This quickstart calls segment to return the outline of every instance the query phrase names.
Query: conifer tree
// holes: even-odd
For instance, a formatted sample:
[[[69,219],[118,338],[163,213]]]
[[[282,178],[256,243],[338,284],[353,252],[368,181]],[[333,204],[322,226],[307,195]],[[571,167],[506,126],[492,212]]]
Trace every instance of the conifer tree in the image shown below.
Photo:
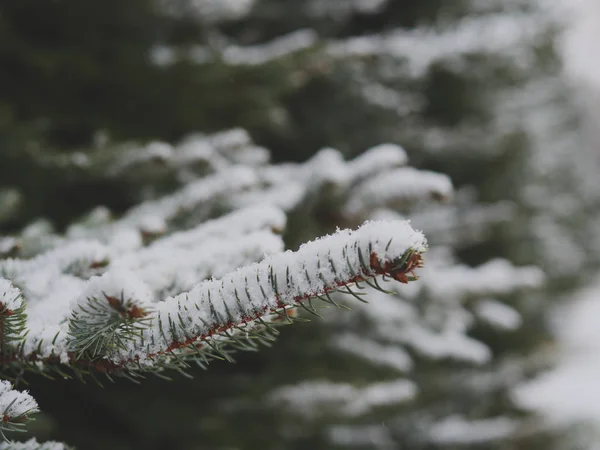
[[[586,183],[594,155],[572,158],[572,147],[583,146],[577,113],[560,72],[554,45],[560,22],[544,2],[494,1],[295,0],[108,2],[74,0],[48,3],[40,10],[33,1],[8,4],[0,28],[14,71],[5,73],[6,84],[37,88],[6,96],[0,159],[0,221],[9,232],[0,239],[0,283],[4,419],[0,428],[11,440],[24,425],[40,440],[57,439],[82,448],[396,448],[427,449],[489,448],[565,448],[554,431],[542,428],[512,394],[514,387],[546,366],[544,310],[598,264],[598,241],[590,211],[598,197]],[[35,31],[51,18],[65,23],[49,42]],[[22,448],[63,448],[30,440]],[[282,329],[284,323],[311,321]]]

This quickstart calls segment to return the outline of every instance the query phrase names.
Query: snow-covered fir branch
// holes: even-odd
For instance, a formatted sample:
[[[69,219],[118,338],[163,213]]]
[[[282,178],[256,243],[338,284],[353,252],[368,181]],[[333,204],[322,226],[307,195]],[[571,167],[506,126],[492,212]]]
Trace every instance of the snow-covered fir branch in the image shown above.
[[[230,343],[230,333],[247,335],[255,325],[263,327],[273,314],[287,315],[287,309],[317,297],[333,303],[328,293],[346,288],[350,295],[349,285],[375,282],[374,277],[385,275],[403,282],[414,278],[414,270],[421,265],[421,254],[426,248],[424,237],[405,222],[373,222],[363,225],[357,232],[343,231],[302,246],[297,252],[276,253],[259,263],[246,266],[221,278],[202,282],[188,292],[164,299],[157,299],[152,291],[143,276],[117,263],[103,275],[72,285],[81,289],[69,303],[63,302],[65,312],[54,312],[55,323],[49,321],[43,304],[31,307],[29,332],[20,353],[13,354],[11,358],[50,363],[76,364],[82,359],[102,370],[117,370],[134,363],[136,367],[150,369],[159,355],[174,355],[174,350],[192,348],[195,352],[205,347],[222,355],[221,344]],[[171,237],[171,244],[180,241],[175,237]],[[15,288],[10,287],[12,293],[19,294]]]
[[[5,438],[4,433],[10,431],[23,431],[26,424],[30,419],[30,415],[39,412],[37,403],[27,391],[18,391],[14,389],[9,381],[4,380],[0,380],[0,412],[2,415],[2,419],[0,422],[0,434]]]
[[[117,356],[112,357],[118,361],[144,361],[149,357],[192,345],[198,340],[202,341],[240,328],[243,333],[247,324],[252,325],[267,315],[299,305],[310,299],[323,296],[332,302],[328,296],[329,292],[347,288],[350,294],[349,286],[361,282],[367,283],[379,275],[385,275],[402,282],[407,282],[415,277],[412,271],[421,265],[421,253],[425,251],[426,245],[423,235],[415,231],[405,222],[372,222],[364,225],[355,232],[339,231],[335,234],[304,245],[296,252],[288,252],[271,256],[259,263],[244,267],[220,279],[205,282],[198,285],[189,292],[167,299],[156,306],[156,315],[135,342]]]

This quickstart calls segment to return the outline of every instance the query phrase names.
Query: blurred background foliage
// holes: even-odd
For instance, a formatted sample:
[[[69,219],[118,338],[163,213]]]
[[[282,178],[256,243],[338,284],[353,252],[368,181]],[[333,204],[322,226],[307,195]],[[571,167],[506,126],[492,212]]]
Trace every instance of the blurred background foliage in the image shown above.
[[[246,128],[256,143],[270,148],[274,161],[303,161],[321,147],[332,146],[352,156],[377,143],[400,139],[398,116],[366,102],[356,87],[356,70],[377,70],[388,62],[382,57],[373,56],[364,61],[327,58],[320,50],[319,42],[307,49],[255,65],[227,64],[219,55],[226,44],[257,45],[298,29],[313,28],[322,39],[343,39],[402,27],[411,28],[457,19],[465,12],[465,2],[454,2],[449,6],[439,1],[390,1],[370,15],[348,9],[342,16],[318,17],[308,14],[305,2],[292,0],[256,2],[249,13],[237,19],[225,17],[217,22],[184,10],[194,8],[193,3],[177,2],[182,12],[166,14],[155,1],[141,0],[128,1],[59,0],[49,1],[3,1],[0,22],[0,51],[4,68],[0,76],[1,184],[17,187],[27,200],[18,217],[2,225],[12,230],[41,214],[53,220],[60,228],[98,203],[120,212],[137,200],[134,186],[127,186],[127,180],[106,180],[106,174],[72,170],[67,175],[45,158],[37,158],[37,153],[91,152],[103,135],[114,142],[161,140],[173,142],[194,131],[211,132],[234,127]],[[484,90],[508,68],[482,65],[487,76],[461,73],[443,61],[432,66],[420,79],[396,80],[394,89],[417,91],[422,105],[417,118],[425,123],[449,128],[468,120],[486,124],[486,102]],[[158,46],[172,46],[172,51],[183,55],[198,47],[213,56],[204,64],[183,58],[167,65],[156,64],[152,57]]]

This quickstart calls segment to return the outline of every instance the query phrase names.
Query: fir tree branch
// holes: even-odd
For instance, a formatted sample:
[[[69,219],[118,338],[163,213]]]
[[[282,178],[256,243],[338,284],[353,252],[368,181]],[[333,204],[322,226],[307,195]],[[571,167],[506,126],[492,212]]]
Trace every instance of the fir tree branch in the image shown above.
[[[16,288],[7,280],[0,278],[0,367],[3,367],[6,361],[10,358],[12,354],[18,351],[16,343],[22,342],[26,328],[26,324],[25,303],[22,298],[20,290]]]
[[[124,269],[107,273],[100,277],[93,278],[88,284],[86,289],[73,303],[70,317],[68,321],[68,336],[66,340],[71,359],[92,361],[128,347],[127,341],[133,339],[135,335],[140,333],[151,308],[152,295],[145,284],[133,272]]]
[[[161,355],[175,355],[176,350],[192,347],[196,350],[210,348],[222,356],[219,346],[224,339],[229,341],[238,334],[244,335],[255,326],[264,326],[273,314],[288,318],[288,310],[317,298],[338,306],[328,294],[361,282],[375,284],[377,275],[386,275],[404,283],[416,279],[413,270],[421,265],[421,254],[426,248],[425,236],[413,230],[407,222],[370,222],[354,232],[346,230],[304,245],[296,252],[288,252],[272,256],[259,263],[245,267],[220,279],[201,283],[189,292],[168,299],[156,305],[156,312],[150,316],[149,324],[126,352],[120,352],[109,357],[115,365],[122,366],[133,362],[146,364]]]
[[[97,372],[135,377],[146,371],[160,374],[164,369],[184,369],[191,361],[203,367],[212,359],[231,359],[230,352],[237,350],[255,350],[258,343],[268,345],[278,334],[276,327],[283,323],[296,321],[295,306],[318,315],[311,301],[317,298],[333,306],[339,306],[329,294],[333,292],[345,292],[362,301],[361,294],[350,288],[363,282],[381,290],[376,277],[383,275],[405,283],[417,278],[413,271],[422,265],[421,255],[426,249],[425,236],[411,228],[408,222],[368,222],[356,231],[344,230],[304,245],[296,252],[289,251],[271,256],[261,262],[246,266],[219,279],[200,283],[190,291],[154,304],[144,283],[138,283],[135,274],[127,271],[112,272],[92,279],[87,288],[73,304],[72,313],[66,324],[59,327],[52,339],[51,351],[40,349],[50,344],[39,340],[37,349],[14,356],[13,361],[30,369],[69,377],[60,366],[65,364],[78,375]]]
[[[0,380],[0,412],[2,415],[0,422],[0,434],[6,440],[4,433],[8,431],[18,431],[22,432],[27,422],[31,421],[30,415],[39,411],[37,403],[29,393],[25,391],[19,391],[13,390],[10,382],[4,380]]]

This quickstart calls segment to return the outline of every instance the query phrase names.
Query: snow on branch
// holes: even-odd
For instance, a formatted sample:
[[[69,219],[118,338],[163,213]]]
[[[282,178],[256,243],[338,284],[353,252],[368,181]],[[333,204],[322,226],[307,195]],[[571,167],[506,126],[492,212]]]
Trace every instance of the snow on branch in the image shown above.
[[[332,17],[339,21],[355,14],[365,14],[365,15],[377,13],[383,11],[389,0],[311,0],[306,3],[307,12],[311,17],[320,18]]]
[[[6,310],[8,314],[12,314],[16,310],[22,306],[21,294],[19,290],[12,285],[9,280],[4,279],[0,277],[0,309]]]
[[[207,23],[216,23],[226,20],[231,20],[245,17],[251,10],[256,0],[195,0],[191,2],[183,0],[162,0],[157,2],[157,6],[164,12],[175,17],[192,17]]]
[[[0,422],[0,433],[4,438],[4,432],[9,431],[23,431],[24,426],[30,419],[31,414],[38,412],[38,407],[37,403],[27,391],[18,391],[13,389],[11,383],[5,380],[0,380],[0,412],[2,415]]]
[[[303,245],[296,253],[290,251],[271,256],[259,263],[244,267],[220,279],[207,281],[199,284],[190,291],[156,304],[156,312],[151,316],[149,325],[138,338],[132,341],[127,350],[109,356],[118,365],[133,361],[140,362],[184,347],[209,345],[212,340],[217,344],[223,334],[239,329],[244,330],[269,315],[296,306],[306,306],[302,303],[318,296],[330,302],[329,292],[336,291],[355,283],[367,282],[379,275],[386,275],[404,283],[415,278],[414,269],[421,266],[421,253],[426,250],[426,241],[422,234],[412,229],[408,222],[368,222],[356,231],[342,230],[334,234]]]
[[[484,299],[478,302],[475,312],[479,319],[495,328],[502,330],[516,330],[522,323],[522,317],[515,309],[501,302],[491,299]]]
[[[234,165],[254,166],[263,165],[269,161],[270,155],[268,150],[253,144],[251,138],[245,130],[238,128],[224,131],[210,135],[194,134],[184,139],[181,143],[174,145],[165,142],[155,141],[143,146],[130,144],[122,147],[119,157],[116,161],[112,160],[107,163],[106,171],[113,177],[124,176],[141,181],[145,179],[151,181],[161,177],[170,177],[178,179],[192,179],[200,175],[205,175],[224,170]],[[95,160],[94,166],[100,162]]]
[[[402,147],[391,143],[379,145],[369,149],[353,160],[345,161],[340,151],[331,148],[323,149],[306,162],[299,164],[269,164],[266,151],[253,145],[247,133],[239,128],[211,135],[192,137],[177,146],[166,148],[169,144],[154,144],[124,153],[120,162],[125,176],[135,176],[126,169],[136,162],[151,164],[160,154],[167,171],[179,173],[182,186],[173,193],[145,201],[129,210],[123,217],[113,220],[109,211],[104,208],[99,208],[69,227],[64,237],[47,230],[35,238],[24,232],[20,236],[6,240],[6,257],[11,253],[23,257],[45,250],[70,245],[74,240],[97,241],[118,253],[135,251],[158,237],[183,229],[196,226],[205,220],[254,205],[259,205],[257,216],[266,212],[268,219],[275,222],[273,228],[281,229],[286,220],[282,213],[273,213],[266,210],[278,208],[286,212],[302,211],[304,216],[311,217],[312,210],[327,209],[346,226],[356,226],[369,217],[369,212],[382,205],[368,204],[368,197],[377,202],[394,201],[412,202],[422,197],[447,198],[451,193],[451,183],[442,175],[402,168],[407,162],[407,155]],[[194,172],[194,163],[202,164],[211,161],[211,170]],[[254,220],[239,220],[240,224],[252,224]],[[380,179],[391,180],[381,187]],[[348,204],[352,207],[352,216],[344,217],[350,211]],[[180,170],[191,172],[184,176]],[[374,197],[373,190],[378,190],[378,195]],[[84,247],[75,245],[81,252]],[[6,261],[9,268],[14,264]],[[356,210],[364,206],[364,211]]]
[[[350,333],[343,333],[333,339],[332,344],[334,348],[355,356],[371,363],[376,366],[388,367],[400,372],[409,372],[413,367],[413,362],[408,352],[398,345],[383,345],[364,336]]]
[[[472,268],[462,265],[458,265],[437,270],[433,270],[423,287],[426,292],[433,298],[457,298],[467,296],[471,297],[497,295],[505,295],[519,289],[536,288],[541,286],[545,280],[545,275],[542,270],[534,266],[515,267],[509,261],[502,259],[493,259],[476,268]]]
[[[286,211],[302,210],[304,214],[312,208],[324,208],[349,224],[358,224],[369,218],[369,214],[378,208],[410,205],[421,200],[445,201],[452,198],[453,185],[447,176],[433,172],[404,167],[407,162],[407,154],[403,148],[395,144],[388,143],[372,147],[353,160],[345,161],[341,153],[333,148],[322,149],[309,160],[301,164],[287,164],[267,166],[257,172],[258,177],[262,180],[264,187],[258,190],[253,189],[232,195],[230,201],[233,206],[267,202],[277,205]]]
[[[260,260],[266,255],[274,254],[283,250],[284,246],[281,236],[275,234],[270,230],[261,230],[237,236],[217,236],[205,241],[204,245],[196,245],[188,247],[177,246],[149,249],[155,251],[141,252],[128,258],[118,258],[111,266],[112,270],[131,269],[148,285],[157,296],[164,298],[168,295],[174,295],[190,289],[200,280],[204,280],[213,277],[220,277],[238,268]]]
[[[0,450],[69,450],[71,447],[66,446],[65,444],[53,441],[49,441],[42,443],[38,443],[36,439],[33,438],[25,442],[6,442],[0,443]]]
[[[68,362],[67,333],[79,335],[79,328],[89,326],[99,333],[92,333],[93,341],[74,345],[76,352],[96,346],[106,349],[115,346],[110,342],[104,342],[108,332],[115,333],[114,340],[118,341],[135,329],[132,323],[146,314],[120,314],[124,309],[135,308],[145,311],[161,299],[190,289],[201,280],[222,276],[238,268],[263,259],[265,255],[283,251],[282,237],[274,233],[272,229],[280,230],[284,222],[281,211],[268,207],[252,207],[206,223],[193,229],[156,240],[151,245],[133,252],[118,255],[114,254],[103,268],[105,274],[100,277],[93,277],[87,282],[67,274],[58,274],[52,266],[42,268],[37,276],[32,275],[25,279],[29,301],[29,331],[25,343],[25,353],[35,352],[38,357],[47,358],[53,355],[59,357],[61,361]],[[72,315],[77,324],[69,328],[63,322]],[[74,304],[82,304],[73,311]],[[69,301],[75,297],[75,303]]]
[[[369,149],[352,160],[348,162],[348,166],[352,175],[354,181],[365,179],[377,175],[383,170],[403,166],[408,162],[408,157],[405,150],[401,147],[395,144],[388,143],[378,145]]]
[[[337,383],[322,381],[308,381],[295,385],[279,387],[269,395],[269,401],[277,404],[281,404],[295,414],[308,417],[318,415],[332,413],[337,416],[358,417],[366,414],[377,408],[405,403],[414,399],[418,391],[416,386],[412,381],[402,379],[397,380],[375,383],[363,388],[358,388],[346,383]]]
[[[15,252],[19,250],[19,243],[17,239],[11,236],[4,237],[0,237],[0,257],[5,257],[9,256]]]
[[[352,292],[350,286],[363,282],[380,289],[376,276],[389,277],[404,283],[417,278],[413,270],[422,266],[421,255],[427,248],[425,237],[404,221],[366,223],[356,231],[342,230],[304,245],[298,251],[281,253],[280,237],[275,240],[270,231],[250,232],[235,239],[216,236],[216,225],[231,220],[224,218],[205,224],[196,230],[157,240],[150,246],[129,256],[125,255],[108,263],[104,275],[86,281],[72,275],[56,273],[55,261],[63,262],[64,258],[41,258],[52,262],[37,291],[49,289],[50,293],[34,295],[25,340],[15,347],[6,336],[4,342],[10,350],[7,362],[38,370],[60,371],[58,363],[69,365],[72,369],[86,373],[97,371],[127,375],[142,370],[159,371],[167,367],[181,368],[184,359],[199,357],[202,364],[215,357],[229,358],[227,351],[233,347],[247,349],[266,339],[272,339],[276,331],[272,326],[295,315],[290,309],[299,306],[318,316],[311,302],[315,297],[337,306],[329,293],[342,291],[361,300],[361,293]],[[221,278],[201,282],[190,290],[162,301],[158,296],[168,280],[160,281],[160,272],[167,270],[171,252],[176,257],[175,265],[190,278],[196,273],[199,281],[208,278],[207,268],[225,273]],[[20,292],[4,279],[1,286],[6,303],[18,307],[20,325],[15,336],[22,340],[21,331],[25,324],[24,303],[14,303]],[[282,224],[275,209],[253,207],[246,210],[265,219],[262,224]],[[204,246],[192,247],[200,258],[195,264],[193,252],[185,253],[193,237],[214,237]],[[260,256],[252,250],[253,245],[259,252],[275,253],[258,263],[250,264]],[[37,281],[30,273],[27,283]],[[245,218],[241,211],[232,215]],[[193,267],[186,272],[185,262]],[[61,289],[48,279],[56,280]]]
[[[453,415],[445,418],[431,426],[428,433],[428,440],[435,444],[472,445],[481,444],[504,439],[512,435],[518,430],[519,424],[517,420],[502,416],[490,418],[474,420],[470,420],[464,417],[457,415]]]
[[[192,212],[197,215],[202,213],[206,214],[214,204],[222,200],[222,195],[229,195],[234,192],[246,189],[258,183],[255,173],[249,168],[238,166],[234,166],[229,169],[188,184],[181,190],[169,196],[157,200],[145,202],[131,210],[123,219],[127,223],[138,226],[142,229],[161,231],[162,224],[183,213]],[[201,218],[206,219],[206,215]]]
[[[25,305],[20,290],[13,286],[10,281],[0,278],[0,367],[12,350],[12,345],[23,340],[26,328],[25,325],[26,320],[25,309]]]
[[[378,424],[358,425],[354,424],[350,425],[335,425],[329,428],[327,435],[328,439],[333,445],[346,448],[357,448],[374,447],[380,449],[389,449],[397,447],[397,442],[393,438],[393,433],[389,426],[385,423]]]
[[[400,168],[363,182],[350,191],[348,201],[343,209],[347,215],[366,214],[378,208],[392,208],[401,206],[415,201],[432,199],[437,200],[447,200],[451,198],[453,191],[453,187],[449,177],[435,172],[421,171],[411,168]]]
[[[92,278],[84,292],[73,303],[71,316],[68,322],[69,326],[69,335],[68,343],[70,351],[75,353],[76,360],[86,355],[92,358],[112,352],[117,348],[126,348],[127,344],[126,340],[136,333],[142,330],[143,324],[141,320],[148,316],[152,301],[152,295],[145,284],[133,273],[126,270],[111,271],[100,277]]]
[[[329,42],[327,50],[333,58],[365,57],[375,55],[381,55],[407,59],[408,75],[416,78],[422,76],[433,64],[441,60],[457,59],[476,53],[491,53],[513,58],[523,65],[532,60],[531,46],[523,43],[534,43],[542,34],[548,25],[538,17],[525,13],[506,14],[505,12],[476,15],[463,19],[457,25],[453,23],[451,27],[421,27],[409,30],[399,28],[385,33],[356,37]]]
[[[58,272],[62,272],[75,270],[75,266],[79,266],[101,264],[108,259],[108,248],[100,243],[93,241],[82,241],[71,241],[65,245],[44,253],[34,258],[28,260],[18,259],[8,259],[0,262],[0,273],[13,278],[23,277],[36,272],[46,267],[54,267]]]
[[[79,224],[71,226],[66,234],[69,239],[94,239],[105,243],[112,247],[118,247],[128,250],[139,248],[144,242],[162,235],[173,229],[173,221],[181,228],[182,224],[196,225],[212,217],[215,213],[232,210],[227,205],[230,197],[250,189],[259,189],[260,180],[254,168],[236,165],[230,165],[219,171],[204,177],[192,180],[174,193],[143,202],[132,208],[118,221],[93,224]]]
[[[164,251],[172,247],[183,247],[196,246],[200,243],[204,243],[208,239],[237,237],[263,229],[269,229],[280,234],[285,228],[287,218],[281,209],[267,204],[261,205],[254,205],[237,210],[220,218],[204,222],[200,225],[188,230],[176,232],[155,241],[147,248],[148,252]],[[146,251],[142,249],[139,253]]]
[[[293,53],[312,47],[317,43],[318,37],[317,33],[313,30],[307,29],[301,29],[275,39],[267,43],[254,46],[238,46],[232,45],[225,48],[222,56],[225,63],[232,65],[259,65],[264,64],[274,59],[281,58]]]

